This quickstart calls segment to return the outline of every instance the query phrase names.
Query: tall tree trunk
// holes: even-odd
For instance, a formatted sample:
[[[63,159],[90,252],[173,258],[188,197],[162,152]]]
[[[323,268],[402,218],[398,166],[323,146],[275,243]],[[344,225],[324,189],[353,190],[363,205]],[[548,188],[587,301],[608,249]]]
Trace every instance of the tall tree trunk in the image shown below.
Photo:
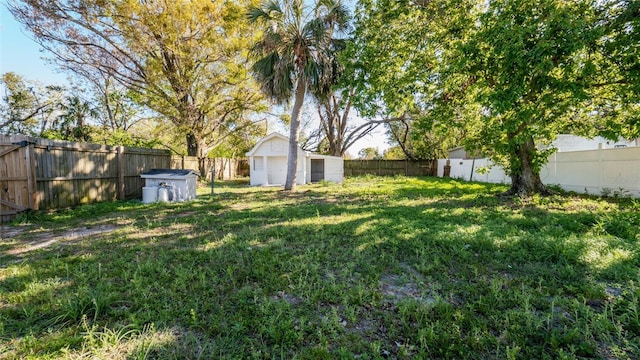
[[[206,160],[208,154],[204,153],[206,146],[203,141],[198,139],[193,133],[186,134],[187,148],[187,155],[190,156],[197,157],[198,161],[198,170],[203,178],[207,176]]]
[[[196,138],[196,136],[192,133],[188,133],[186,136],[187,151],[187,155],[196,157],[199,156],[199,144]]]
[[[293,105],[290,126],[289,147],[287,167],[287,175],[284,190],[287,191],[293,191],[296,189],[297,175],[297,161],[299,138],[299,129],[300,119],[306,88],[306,80],[301,73],[297,81],[294,106]]]
[[[522,197],[531,195],[537,193],[545,195],[549,193],[541,181],[539,171],[534,165],[534,160],[536,149],[534,140],[531,138],[518,147],[513,155],[517,159],[515,165],[512,161],[511,177],[512,183],[511,188],[507,191],[506,195],[516,195]]]

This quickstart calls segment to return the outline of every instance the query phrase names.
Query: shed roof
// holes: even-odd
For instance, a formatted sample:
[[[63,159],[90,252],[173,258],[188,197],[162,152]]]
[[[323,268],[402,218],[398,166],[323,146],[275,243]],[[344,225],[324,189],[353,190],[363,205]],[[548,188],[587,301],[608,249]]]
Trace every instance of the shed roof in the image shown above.
[[[280,139],[287,142],[289,141],[289,138],[281,134],[276,132],[272,132],[264,137],[258,141],[254,147],[248,152],[246,154],[247,157],[251,157],[257,152],[261,145],[273,139]],[[317,158],[317,159],[322,158],[342,158],[338,157],[326,155],[322,155],[307,151],[298,146],[298,150],[305,153],[306,157]]]
[[[169,178],[174,177],[185,177],[192,174],[199,175],[201,174],[199,172],[191,169],[152,169],[142,173],[141,174],[142,177],[165,177]]]
[[[278,138],[287,142],[289,141],[289,138],[281,134],[276,132],[272,132],[264,137],[258,141],[254,147],[248,152],[246,154],[247,157],[250,157],[254,155],[260,147],[260,146],[266,142],[272,140],[270,139]],[[298,145],[299,150],[303,150],[299,147]]]

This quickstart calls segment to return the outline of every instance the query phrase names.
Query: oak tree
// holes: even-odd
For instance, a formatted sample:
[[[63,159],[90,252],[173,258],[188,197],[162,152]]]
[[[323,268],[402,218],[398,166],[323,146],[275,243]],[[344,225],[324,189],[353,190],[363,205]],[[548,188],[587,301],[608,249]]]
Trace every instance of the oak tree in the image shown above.
[[[369,112],[381,111],[398,114],[410,114],[418,127],[428,131],[437,124],[465,129],[464,145],[471,151],[478,151],[504,166],[513,181],[509,194],[524,195],[547,192],[538,175],[552,149],[541,147],[548,144],[560,133],[620,135],[638,136],[637,115],[638,104],[637,79],[638,63],[638,6],[633,1],[559,0],[472,0],[416,1],[362,0],[359,6],[354,54],[359,68],[355,82],[359,93],[358,107]]]
[[[123,0],[113,1],[91,0],[9,0],[8,8],[17,20],[25,25],[42,47],[51,52],[57,61],[70,67],[98,69],[137,94],[137,100],[170,120],[185,139],[188,154],[203,158],[229,134],[223,130],[240,131],[251,123],[246,113],[260,109],[262,97],[250,74],[247,60],[249,45],[255,36],[244,15],[247,7],[253,4],[252,0],[213,2],[209,0]]]

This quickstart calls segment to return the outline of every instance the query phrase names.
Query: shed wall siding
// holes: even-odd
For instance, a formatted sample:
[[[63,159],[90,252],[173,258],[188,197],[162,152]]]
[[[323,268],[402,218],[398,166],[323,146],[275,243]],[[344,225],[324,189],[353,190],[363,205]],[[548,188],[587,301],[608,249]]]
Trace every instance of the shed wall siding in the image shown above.
[[[286,180],[286,176],[289,141],[281,135],[274,134],[268,136],[259,142],[257,146],[248,153],[250,165],[250,183],[253,186],[268,185],[283,185]],[[298,157],[296,173],[296,182],[299,186],[311,182],[311,159],[325,159],[325,180],[335,182],[342,182],[344,174],[343,163],[343,158],[311,154],[298,148]],[[262,167],[256,167],[255,164],[262,164]]]

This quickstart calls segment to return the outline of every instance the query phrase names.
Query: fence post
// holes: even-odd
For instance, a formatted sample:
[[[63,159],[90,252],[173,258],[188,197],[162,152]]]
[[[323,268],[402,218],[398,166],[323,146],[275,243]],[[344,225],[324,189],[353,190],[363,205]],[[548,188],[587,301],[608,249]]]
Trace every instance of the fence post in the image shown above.
[[[602,194],[603,186],[604,188],[605,171],[604,162],[603,163],[604,152],[603,147],[601,142],[600,144],[599,142],[597,151],[598,157],[599,176],[599,180],[598,185],[600,194]]]
[[[39,210],[39,206],[37,196],[37,187],[36,168],[34,152],[34,147],[33,143],[29,143],[25,150],[25,154],[27,170],[27,187],[29,200],[29,208],[35,210]]]
[[[450,177],[451,166],[450,163],[450,159],[447,159],[443,169],[443,177]]]
[[[117,193],[117,197],[120,201],[125,199],[125,175],[124,152],[124,146],[117,146],[117,170],[118,176],[117,187],[118,185]]]

